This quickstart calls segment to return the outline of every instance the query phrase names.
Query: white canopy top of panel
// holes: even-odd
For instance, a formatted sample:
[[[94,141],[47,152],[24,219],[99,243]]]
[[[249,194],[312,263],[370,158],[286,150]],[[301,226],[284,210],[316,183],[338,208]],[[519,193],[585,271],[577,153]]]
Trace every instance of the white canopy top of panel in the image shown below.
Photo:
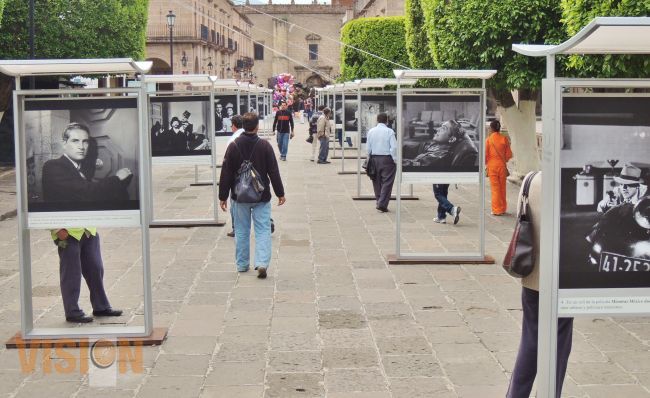
[[[196,75],[184,74],[179,75],[149,75],[145,76],[146,83],[189,83],[193,85],[200,86],[212,86],[216,80],[215,77],[203,74]]]
[[[235,79],[216,79],[214,83],[214,88],[223,89],[239,89],[241,88],[237,80]]]
[[[18,60],[0,60],[0,72],[10,76],[59,75],[105,74],[133,74],[138,73],[143,74],[148,72],[151,68],[153,63],[149,61],[137,62],[130,58],[117,58],[115,59],[40,59]]]
[[[391,85],[395,86],[398,84],[397,79],[385,78],[374,78],[370,79],[361,79],[355,80],[359,88],[383,88]],[[401,85],[413,85],[417,83],[417,79],[403,79],[399,81]]]
[[[597,17],[575,35],[563,43],[555,45],[512,44],[513,51],[529,56],[543,56],[559,54],[650,54],[650,17]]]
[[[495,70],[394,70],[395,77],[400,80],[407,79],[432,78],[442,78],[447,79],[447,78],[470,79],[488,79],[494,76],[498,72]]]

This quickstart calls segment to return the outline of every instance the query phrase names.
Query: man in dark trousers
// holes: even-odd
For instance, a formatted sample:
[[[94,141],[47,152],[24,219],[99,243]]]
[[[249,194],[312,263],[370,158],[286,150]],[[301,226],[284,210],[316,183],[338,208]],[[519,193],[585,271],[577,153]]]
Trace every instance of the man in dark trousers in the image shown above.
[[[270,187],[271,183],[278,200],[278,205],[283,205],[285,201],[284,190],[277,161],[271,146],[267,141],[259,138],[257,134],[259,123],[258,115],[254,113],[245,113],[242,119],[244,133],[227,147],[221,170],[219,185],[219,197],[221,209],[225,212],[228,206],[228,197],[232,195],[236,250],[235,255],[237,270],[241,272],[247,272],[250,266],[250,229],[253,222],[255,230],[255,268],[258,272],[258,278],[266,278],[268,268],[270,264],[272,252],[271,229],[271,196]],[[234,190],[237,174],[244,160],[250,160],[256,173],[262,180],[264,187],[260,202],[254,203],[238,203]]]
[[[367,136],[367,152],[370,157],[370,161],[374,162],[376,173],[373,184],[376,200],[376,209],[381,212],[388,212],[388,206],[396,173],[397,149],[396,135],[394,131],[387,127],[388,117],[386,113],[381,113],[377,115],[377,126],[369,130]]]
[[[58,247],[60,262],[60,284],[66,321],[76,323],[85,323],[92,322],[93,318],[85,315],[78,305],[82,275],[90,291],[90,298],[94,316],[120,316],[122,311],[111,308],[103,284],[103,275],[104,271],[100,248],[99,235],[94,227],[59,229],[51,231],[54,242]],[[43,170],[43,193],[45,201],[57,202],[104,201],[124,194],[132,174],[128,168],[119,169],[114,176],[98,181],[90,181],[90,171],[83,172],[82,165],[88,155],[91,140],[89,130],[86,126],[76,123],[70,123],[63,132],[63,157],[45,162]]]
[[[286,160],[288,150],[289,140],[294,137],[294,123],[292,113],[287,108],[286,102],[280,102],[280,110],[276,112],[276,113],[273,125],[273,131],[277,132],[277,140],[280,153],[280,159],[285,162]]]

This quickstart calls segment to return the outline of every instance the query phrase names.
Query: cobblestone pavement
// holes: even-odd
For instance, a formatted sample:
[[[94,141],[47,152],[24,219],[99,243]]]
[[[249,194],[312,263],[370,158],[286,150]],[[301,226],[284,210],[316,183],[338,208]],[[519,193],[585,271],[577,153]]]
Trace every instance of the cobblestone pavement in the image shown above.
[[[394,251],[395,202],[391,202],[389,214],[377,214],[372,201],[351,201],[356,192],[356,175],[337,175],[341,161],[319,166],[307,160],[310,146],[304,142],[305,126],[299,124],[299,133],[290,146],[288,161],[280,163],[287,193],[287,205],[272,208],[277,229],[273,237],[273,259],[268,280],[258,280],[252,272],[237,275],[234,264],[234,243],[226,228],[151,229],[151,257],[155,325],[169,327],[169,336],[161,347],[144,347],[143,371],[118,374],[114,387],[98,388],[93,375],[81,374],[78,366],[67,372],[61,371],[65,357],[54,351],[36,351],[35,372],[22,373],[19,351],[0,349],[0,397],[210,397],[249,398],[329,397],[333,398],[504,397],[520,336],[520,286],[496,265],[431,265],[387,266],[384,256]],[[564,390],[566,397],[650,397],[650,320],[638,318],[601,318],[576,320],[573,351]],[[414,188],[419,201],[404,202],[402,246],[408,251],[454,251],[477,245],[477,190],[472,186],[451,187],[450,199],[464,208],[459,226],[433,224],[435,202],[428,185]],[[122,324],[142,324],[140,234],[138,229],[105,229],[101,231],[107,291],[114,306],[125,310],[124,316],[110,320]],[[192,187],[194,167],[155,170],[156,215],[162,218],[211,217],[210,187]],[[32,232],[34,314],[38,326],[65,326],[58,289],[57,254],[45,230]],[[0,222],[0,336],[6,339],[20,329],[19,284],[15,216]],[[486,252],[501,259],[514,224],[513,216],[493,217],[487,213]],[[1,214],[10,212],[15,201],[12,171],[0,177]],[[82,306],[90,312],[85,285],[82,289]],[[508,194],[512,201],[518,188],[511,184]],[[209,178],[209,170],[202,170],[201,180]],[[364,179],[364,194],[371,191]],[[67,350],[81,356],[79,350]]]

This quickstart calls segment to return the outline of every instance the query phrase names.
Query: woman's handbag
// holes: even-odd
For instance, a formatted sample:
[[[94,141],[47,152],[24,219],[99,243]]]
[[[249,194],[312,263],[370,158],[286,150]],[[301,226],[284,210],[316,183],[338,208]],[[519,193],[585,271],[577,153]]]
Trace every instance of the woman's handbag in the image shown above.
[[[502,265],[506,272],[512,276],[518,278],[522,278],[530,274],[533,270],[535,262],[534,246],[535,244],[533,226],[530,220],[529,214],[528,197],[530,186],[533,179],[538,172],[533,172],[528,174],[523,183],[523,189],[519,206],[517,222],[507,251],[504,258]]]
[[[362,167],[366,172],[367,176],[373,181],[376,177],[376,167],[371,155],[368,155],[362,165]]]

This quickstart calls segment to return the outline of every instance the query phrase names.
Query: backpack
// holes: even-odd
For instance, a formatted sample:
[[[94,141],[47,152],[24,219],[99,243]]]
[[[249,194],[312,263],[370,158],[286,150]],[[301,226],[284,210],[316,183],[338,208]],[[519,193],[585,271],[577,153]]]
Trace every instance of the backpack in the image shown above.
[[[321,114],[320,112],[313,114],[309,122],[309,134],[312,135],[316,133],[317,131],[317,124],[319,117]]]
[[[240,150],[236,142],[233,143],[243,159],[236,176],[233,191],[237,198],[235,202],[242,203],[259,203],[261,200],[263,191],[265,190],[264,184],[260,175],[254,167],[251,160],[256,146],[259,141],[259,137],[254,145],[249,158],[245,159]]]

